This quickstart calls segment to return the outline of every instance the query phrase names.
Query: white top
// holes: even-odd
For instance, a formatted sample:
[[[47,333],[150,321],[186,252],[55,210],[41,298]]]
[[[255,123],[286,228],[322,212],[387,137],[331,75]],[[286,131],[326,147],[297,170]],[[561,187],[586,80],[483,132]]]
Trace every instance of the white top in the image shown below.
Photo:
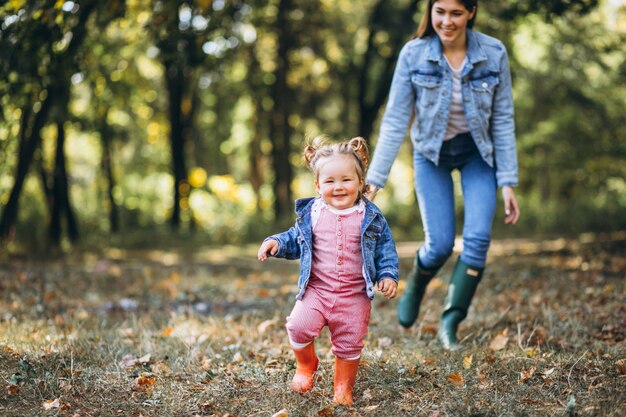
[[[464,111],[461,84],[461,72],[468,58],[466,57],[459,68],[454,68],[446,58],[449,66],[452,71],[453,78],[451,99],[449,116],[445,134],[444,136],[444,140],[449,140],[461,133],[470,131]]]
[[[330,206],[321,198],[319,196],[314,202],[312,207],[311,216],[311,226],[313,229],[319,218],[321,209],[326,209],[336,215],[345,215],[350,214],[355,211],[364,212],[365,210],[365,203],[363,199],[360,199],[358,203],[354,206],[344,209],[337,209]]]

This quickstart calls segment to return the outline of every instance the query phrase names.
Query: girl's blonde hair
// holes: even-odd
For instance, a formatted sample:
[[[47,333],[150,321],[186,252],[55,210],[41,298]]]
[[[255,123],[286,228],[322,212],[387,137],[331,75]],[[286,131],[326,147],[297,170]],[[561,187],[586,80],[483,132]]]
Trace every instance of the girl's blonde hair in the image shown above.
[[[312,171],[317,183],[319,176],[319,161],[325,158],[337,155],[342,155],[353,156],[357,174],[362,185],[360,190],[359,197],[369,189],[369,185],[365,181],[365,174],[369,161],[369,151],[366,140],[362,137],[355,137],[349,140],[337,143],[330,143],[327,137],[323,136],[318,136],[306,144],[303,151],[303,157],[307,165]]]

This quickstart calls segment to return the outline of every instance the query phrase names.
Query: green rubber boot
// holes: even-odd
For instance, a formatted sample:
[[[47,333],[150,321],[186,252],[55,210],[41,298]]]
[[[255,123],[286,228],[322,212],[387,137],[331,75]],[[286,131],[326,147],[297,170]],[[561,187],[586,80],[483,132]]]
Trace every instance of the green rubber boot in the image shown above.
[[[397,309],[398,320],[403,327],[408,328],[412,326],[418,317],[420,306],[425,291],[428,284],[438,271],[438,268],[434,270],[425,270],[420,264],[419,259],[416,255],[412,269],[407,279],[407,286],[399,302]]]
[[[445,350],[457,350],[461,347],[458,342],[456,335],[459,323],[467,316],[468,310],[477,287],[482,277],[484,268],[478,268],[470,266],[459,259],[452,274],[450,281],[438,332],[437,339]]]

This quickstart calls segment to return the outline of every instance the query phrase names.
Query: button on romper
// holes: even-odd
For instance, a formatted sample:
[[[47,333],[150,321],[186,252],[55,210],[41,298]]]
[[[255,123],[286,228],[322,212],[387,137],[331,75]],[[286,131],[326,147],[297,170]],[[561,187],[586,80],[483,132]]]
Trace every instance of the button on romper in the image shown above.
[[[287,321],[286,325],[290,340],[299,345],[310,343],[318,336],[325,325],[329,326],[333,353],[340,359],[355,359],[359,357],[364,346],[363,340],[367,334],[367,328],[370,316],[371,302],[365,291],[366,284],[363,275],[363,261],[361,249],[361,224],[363,217],[363,211],[356,208],[338,211],[323,204],[319,216],[313,227],[313,239],[311,275],[302,299],[297,301]]]

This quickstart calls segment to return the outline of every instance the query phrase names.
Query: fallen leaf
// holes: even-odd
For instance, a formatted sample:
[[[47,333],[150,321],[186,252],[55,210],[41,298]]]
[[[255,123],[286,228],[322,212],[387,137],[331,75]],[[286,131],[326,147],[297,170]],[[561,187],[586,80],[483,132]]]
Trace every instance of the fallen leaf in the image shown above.
[[[463,366],[466,370],[470,369],[473,361],[473,355],[469,355],[471,356],[465,356],[463,359]]]
[[[458,373],[454,374],[449,374],[447,377],[448,381],[454,385],[458,387],[462,386],[463,384],[463,378],[462,374]]]
[[[378,346],[381,347],[387,347],[391,346],[392,342],[392,339],[388,337],[383,337],[378,339]]]
[[[61,402],[59,398],[52,400],[48,400],[44,401],[43,406],[43,407],[45,410],[49,410],[56,409],[61,407]]]
[[[124,356],[120,362],[120,366],[127,367],[133,367],[137,364],[137,360],[131,355],[124,355]]]
[[[379,406],[379,404],[375,404],[377,405],[373,405],[367,406],[362,408],[362,410],[367,411],[372,411],[376,410]]]
[[[547,370],[546,370],[542,372],[541,373],[545,380],[545,378],[546,378],[554,372],[556,368],[552,368]]]
[[[174,329],[171,327],[169,327],[165,329],[161,332],[161,335],[165,337],[169,336],[173,333]]]
[[[435,358],[431,357],[427,357],[422,360],[423,364],[428,365],[435,365],[437,364],[437,360]]]
[[[527,370],[523,370],[520,374],[520,381],[521,383],[525,383],[526,382],[532,378],[536,371],[536,367],[534,366],[531,367],[531,368]]]
[[[370,389],[365,389],[367,390],[363,391],[362,398],[365,400],[369,400],[373,399],[373,396]]]
[[[270,320],[266,320],[259,324],[257,328],[257,329],[260,334],[264,334],[267,330],[267,329],[276,325],[278,321],[277,319],[274,319]]]
[[[621,375],[626,375],[626,358],[619,359],[621,360],[616,361],[616,367],[618,371],[619,371]]]
[[[156,382],[156,376],[149,374],[143,374],[135,379],[135,384],[133,388],[134,390],[148,392],[152,389]]]
[[[288,417],[289,415],[287,409],[281,409],[281,410],[274,414],[273,415],[272,417]]]
[[[122,328],[124,329],[119,329],[118,331],[122,337],[126,338],[130,338],[134,336],[134,329],[132,328]]]
[[[7,393],[10,395],[17,395],[19,392],[19,386],[17,385],[12,384],[7,387]]]
[[[335,410],[335,407],[333,406],[328,406],[324,408],[319,410],[317,413],[319,416],[324,417],[328,417],[333,415]]]
[[[490,342],[489,349],[490,349],[494,351],[498,351],[504,349],[508,343],[509,337],[503,334],[499,334]]]
[[[436,335],[438,330],[437,326],[430,324],[424,324],[424,325],[420,327],[420,331],[424,334]]]
[[[150,362],[151,358],[151,354],[146,354],[137,360],[138,362],[142,364],[146,364]]]

